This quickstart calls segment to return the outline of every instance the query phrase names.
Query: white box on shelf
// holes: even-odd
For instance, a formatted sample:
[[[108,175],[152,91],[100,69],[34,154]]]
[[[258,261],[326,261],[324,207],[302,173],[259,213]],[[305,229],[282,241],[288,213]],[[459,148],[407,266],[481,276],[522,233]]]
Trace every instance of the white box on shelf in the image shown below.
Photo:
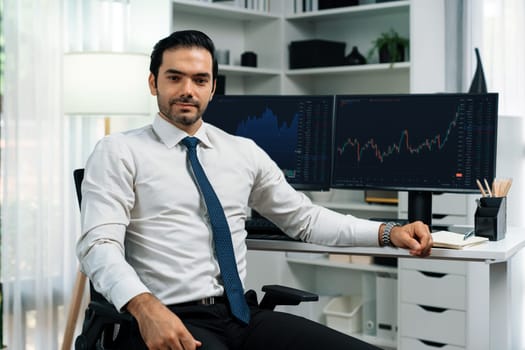
[[[323,312],[324,312],[326,319],[326,325],[329,327],[345,333],[355,333],[361,331],[362,319],[362,298],[358,295],[353,295],[351,296],[344,296],[333,298],[325,307]]]

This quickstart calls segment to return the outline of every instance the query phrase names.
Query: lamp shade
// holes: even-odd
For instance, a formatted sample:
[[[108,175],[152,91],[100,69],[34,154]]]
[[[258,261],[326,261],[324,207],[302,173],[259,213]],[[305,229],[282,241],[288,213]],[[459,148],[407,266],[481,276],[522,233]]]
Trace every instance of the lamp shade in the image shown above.
[[[149,58],[146,54],[136,54],[112,52],[78,52],[78,53],[65,53],[63,64],[64,114],[79,114],[111,116],[116,115],[146,115],[150,113],[151,96],[148,88]]]

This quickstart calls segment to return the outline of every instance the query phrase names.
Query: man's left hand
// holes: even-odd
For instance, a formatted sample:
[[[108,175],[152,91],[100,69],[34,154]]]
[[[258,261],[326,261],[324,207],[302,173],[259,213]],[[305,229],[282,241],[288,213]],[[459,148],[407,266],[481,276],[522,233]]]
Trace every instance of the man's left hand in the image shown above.
[[[397,247],[409,249],[410,255],[425,257],[430,255],[433,242],[429,227],[421,221],[417,221],[406,225],[394,227],[391,231],[390,239],[393,245]]]

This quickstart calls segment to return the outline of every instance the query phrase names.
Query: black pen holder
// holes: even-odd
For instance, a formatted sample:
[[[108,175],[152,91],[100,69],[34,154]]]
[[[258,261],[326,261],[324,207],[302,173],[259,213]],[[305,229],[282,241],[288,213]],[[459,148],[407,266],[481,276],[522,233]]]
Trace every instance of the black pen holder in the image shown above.
[[[506,219],[507,212],[506,207],[506,197],[482,197],[479,201],[475,214],[475,235],[488,238],[491,241],[495,241],[503,239],[505,237],[507,224]]]

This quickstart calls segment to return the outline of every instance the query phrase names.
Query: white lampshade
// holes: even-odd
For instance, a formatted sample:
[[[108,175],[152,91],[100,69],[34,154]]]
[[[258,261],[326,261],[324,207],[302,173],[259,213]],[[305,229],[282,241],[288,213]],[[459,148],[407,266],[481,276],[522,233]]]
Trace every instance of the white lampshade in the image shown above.
[[[147,54],[136,54],[112,52],[80,52],[65,54],[63,64],[64,114],[80,114],[109,116],[120,115],[146,115],[150,114],[151,95],[148,88],[149,58]]]

